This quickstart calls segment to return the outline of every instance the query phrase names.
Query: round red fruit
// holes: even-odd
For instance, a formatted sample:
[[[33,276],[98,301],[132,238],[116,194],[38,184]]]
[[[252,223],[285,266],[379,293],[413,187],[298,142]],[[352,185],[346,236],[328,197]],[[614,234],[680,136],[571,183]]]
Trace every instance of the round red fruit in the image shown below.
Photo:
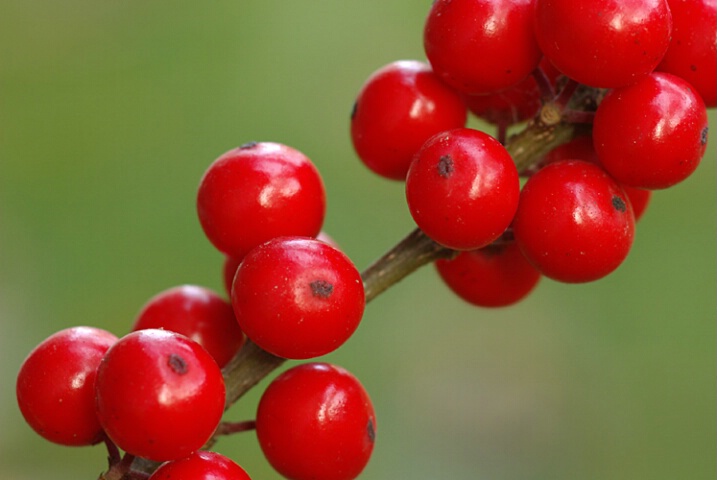
[[[441,277],[451,290],[467,302],[480,307],[502,307],[514,304],[526,297],[537,285],[540,279],[540,274],[525,258],[515,243],[490,245],[478,250],[462,252],[454,259],[441,259],[434,262]]]
[[[244,336],[235,318],[232,306],[229,302],[208,288],[192,285],[183,285],[168,289],[156,295],[145,304],[138,315],[132,330],[159,328],[179,333],[199,343],[211,354],[220,367],[224,366],[237,352],[244,342]]]
[[[510,155],[500,143],[489,135],[477,130],[462,128],[439,134],[428,140],[417,154],[408,173],[406,185],[406,196],[409,210],[418,227],[439,244],[457,250],[472,250],[486,246],[500,236],[510,224],[517,207],[520,190],[518,173]]]
[[[289,369],[276,378],[265,391],[259,403],[256,420],[256,427],[259,443],[269,463],[281,474],[290,480],[350,480],[356,478],[368,463],[374,444],[376,432],[376,422],[374,410],[369,397],[360,382],[350,373],[343,368],[323,363],[307,363]]]
[[[533,0],[436,0],[432,5],[424,25],[424,50],[433,70],[448,84],[461,93],[471,95],[492,93],[515,85],[529,75],[538,65],[542,57],[533,29]]]
[[[180,479],[195,480],[251,480],[248,474],[238,465],[230,459],[225,456],[215,452],[207,451],[199,451],[184,458],[167,462],[161,465],[149,478],[149,480],[176,480]]]
[[[513,224],[513,230],[516,242],[527,259],[544,275],[558,281],[576,283],[592,281],[603,277],[615,270],[628,255],[634,236],[634,217],[630,201],[621,187],[600,167],[589,162],[565,160],[547,165],[532,176],[526,183],[521,193],[520,202]]]
[[[397,61],[383,67],[372,74],[363,86],[355,102],[351,117],[351,138],[355,149],[362,162],[374,172],[389,179],[404,180],[413,155],[429,137],[442,131],[465,126],[467,111],[458,95],[440,80],[426,63],[415,61]]]
[[[676,76],[665,73],[652,73],[632,86],[616,89],[607,94],[596,111],[593,127],[593,142],[601,165],[621,184],[646,189],[664,189],[683,181],[698,167],[706,149],[708,128],[706,108],[700,96],[688,82]]]
[[[668,49],[657,69],[669,73],[676,75],[688,81],[700,94],[707,107],[717,107],[717,0],[668,0],[673,20],[672,38]]]
[[[556,68],[569,77],[579,82],[593,87],[616,88],[631,84],[654,70],[662,59],[669,45],[672,28],[672,19],[667,0],[632,0],[628,2],[621,0],[535,0],[535,32],[541,49],[547,58]]]
[[[18,405],[25,420],[39,435],[52,442],[68,446],[82,446],[95,444],[102,439],[102,428],[95,412],[95,381],[97,369],[107,350],[117,341],[117,337],[107,331],[91,327],[72,327],[53,334],[38,345],[31,351],[22,364],[17,377],[16,390]]]
[[[306,359],[326,354],[336,349],[346,341],[357,328],[362,317],[365,304],[364,290],[360,274],[349,258],[337,249],[320,240],[301,237],[279,237],[263,244],[253,250],[245,257],[236,273],[232,288],[232,301],[237,320],[244,333],[260,347],[279,357],[295,359]]]
[[[211,355],[197,343],[180,334],[164,330],[148,329],[133,332],[121,338],[108,350],[98,369],[96,383],[97,414],[101,424],[107,434],[119,448],[131,454],[156,461],[166,461],[184,457],[200,449],[209,439],[220,422],[225,402],[225,389],[222,373]]]
[[[224,154],[213,162],[202,177],[198,192],[197,207],[199,219],[206,235],[216,248],[225,254],[240,258],[254,247],[272,238],[283,235],[316,236],[321,229],[325,213],[325,191],[321,177],[312,162],[301,152],[285,145],[268,142],[250,142]]]

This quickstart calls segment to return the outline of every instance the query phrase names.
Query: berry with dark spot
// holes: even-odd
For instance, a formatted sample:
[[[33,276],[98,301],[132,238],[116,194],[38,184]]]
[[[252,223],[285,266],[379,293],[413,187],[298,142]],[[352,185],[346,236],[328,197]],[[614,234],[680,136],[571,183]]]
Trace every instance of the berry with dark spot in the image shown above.
[[[349,258],[331,245],[318,239],[299,237],[279,237],[263,244],[253,250],[244,258],[237,271],[232,287],[232,302],[237,320],[243,332],[256,344],[276,356],[295,359],[306,359],[326,354],[336,349],[350,337],[358,326],[363,314],[365,299],[363,285],[360,274]]]

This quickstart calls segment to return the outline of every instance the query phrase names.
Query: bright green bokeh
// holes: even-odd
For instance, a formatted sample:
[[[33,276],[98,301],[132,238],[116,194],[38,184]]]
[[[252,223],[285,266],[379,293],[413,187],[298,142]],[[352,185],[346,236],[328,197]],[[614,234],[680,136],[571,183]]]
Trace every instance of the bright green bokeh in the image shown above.
[[[106,465],[103,447],[72,449],[46,443],[25,425],[15,404],[14,381],[21,361],[34,345],[58,329],[80,324],[96,325],[122,335],[145,300],[161,290],[184,282],[221,289],[221,257],[203,237],[193,208],[199,177],[211,161],[225,151],[249,140],[273,140],[296,147],[313,159],[325,178],[329,203],[326,228],[361,269],[412,228],[400,183],[378,179],[363,168],[354,155],[348,136],[348,117],[356,91],[373,70],[395,59],[422,58],[422,22],[430,3],[404,0],[351,2],[124,1],[120,2],[4,0],[0,22],[0,479],[94,479]],[[618,272],[599,282],[577,286],[545,281],[525,303],[505,310],[479,310],[463,304],[440,283],[429,266],[370,304],[357,335],[327,359],[354,371],[372,395],[378,415],[378,443],[364,478],[532,480],[710,479],[715,477],[715,343],[716,279],[715,136],[711,134],[708,154],[694,177],[669,191],[657,192],[639,228],[632,254]],[[278,479],[262,458],[251,432],[218,444],[256,479]],[[261,386],[232,410],[232,419],[251,419]]]

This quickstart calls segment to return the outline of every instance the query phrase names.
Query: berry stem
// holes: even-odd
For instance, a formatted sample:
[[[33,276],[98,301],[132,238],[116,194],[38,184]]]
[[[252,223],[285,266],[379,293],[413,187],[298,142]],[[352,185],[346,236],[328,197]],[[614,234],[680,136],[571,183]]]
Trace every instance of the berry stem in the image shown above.
[[[222,422],[217,429],[214,436],[225,435],[229,435],[256,429],[256,421],[252,420],[246,420],[248,421],[234,422]]]

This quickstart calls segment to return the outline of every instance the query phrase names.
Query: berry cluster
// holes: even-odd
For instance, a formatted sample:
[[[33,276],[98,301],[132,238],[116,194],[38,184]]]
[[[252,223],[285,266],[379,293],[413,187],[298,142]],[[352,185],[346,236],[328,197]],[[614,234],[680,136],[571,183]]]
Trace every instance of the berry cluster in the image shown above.
[[[376,418],[370,398],[358,380],[342,367],[314,360],[341,347],[358,328],[367,302],[423,264],[434,263],[441,279],[460,297],[480,307],[513,305],[534,290],[542,276],[566,283],[591,282],[612,273],[627,258],[635,233],[635,223],[645,211],[652,191],[677,185],[696,170],[707,144],[707,107],[717,106],[715,9],[714,1],[618,0],[436,0],[428,12],[423,35],[427,61],[395,61],[369,76],[353,104],[350,135],[359,159],[378,176],[405,182],[407,206],[418,228],[362,273],[322,229],[326,208],[325,184],[310,158],[294,148],[275,142],[249,142],[225,153],[211,163],[198,184],[197,215],[207,239],[224,255],[223,276],[227,296],[196,285],[180,285],[154,295],[140,310],[130,332],[119,338],[103,329],[80,326],[54,333],[30,352],[17,375],[17,400],[26,422],[46,440],[69,446],[107,444],[110,464],[102,480],[151,478],[248,479],[248,474],[231,459],[209,450],[219,436],[253,429],[269,463],[287,479],[349,480],[357,477],[369,461],[376,437]],[[285,360],[312,360],[294,366],[275,378],[263,392],[254,420],[236,423],[222,421],[224,411]],[[495,135],[467,126],[469,112],[495,127]],[[526,121],[518,133],[507,131]]]

